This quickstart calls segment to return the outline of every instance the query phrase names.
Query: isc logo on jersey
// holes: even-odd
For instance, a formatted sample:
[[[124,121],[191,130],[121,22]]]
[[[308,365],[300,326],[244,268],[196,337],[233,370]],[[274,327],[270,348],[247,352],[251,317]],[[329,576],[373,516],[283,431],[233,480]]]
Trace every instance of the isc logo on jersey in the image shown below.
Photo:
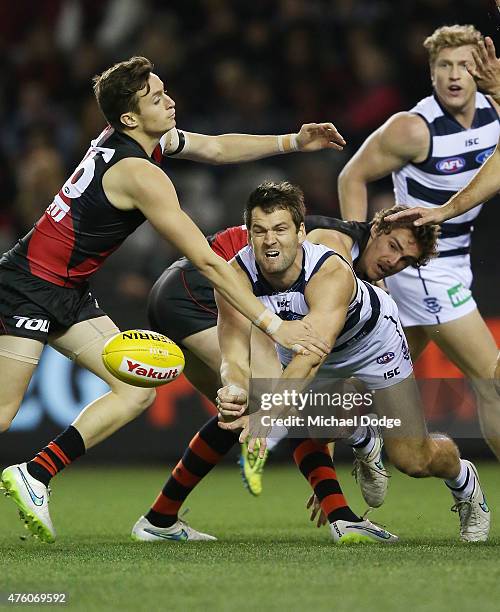
[[[183,371],[185,359],[181,349],[174,342],[164,335],[148,330],[130,330],[116,334],[109,339],[103,349],[102,357],[105,367],[116,377],[126,383],[142,387],[155,387],[175,380]]]
[[[459,157],[454,157],[452,158],[444,159],[436,163],[436,168],[441,172],[448,174],[458,172],[464,168],[466,164],[465,158]]]

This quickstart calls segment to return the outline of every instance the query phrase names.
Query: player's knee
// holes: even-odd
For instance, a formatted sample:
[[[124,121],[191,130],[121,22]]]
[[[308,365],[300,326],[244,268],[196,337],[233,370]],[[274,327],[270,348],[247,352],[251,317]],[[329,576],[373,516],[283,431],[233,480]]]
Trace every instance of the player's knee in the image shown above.
[[[401,472],[413,478],[422,478],[430,476],[430,468],[432,461],[432,456],[425,444],[414,449],[413,448],[405,449],[405,452],[396,453],[395,456],[391,457],[391,461],[396,468]]]
[[[124,395],[124,406],[133,416],[137,416],[153,404],[156,398],[156,390],[152,388],[143,388],[131,387],[127,385],[126,393]]]

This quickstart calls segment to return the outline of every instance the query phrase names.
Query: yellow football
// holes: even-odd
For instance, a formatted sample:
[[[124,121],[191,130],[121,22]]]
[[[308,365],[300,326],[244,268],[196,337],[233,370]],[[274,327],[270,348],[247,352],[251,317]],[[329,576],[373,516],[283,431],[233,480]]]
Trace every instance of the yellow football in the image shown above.
[[[142,387],[154,387],[165,384],[174,380],[182,373],[185,363],[185,359],[182,351],[177,344],[164,335],[153,331],[136,329],[118,333],[109,339],[103,348],[102,357],[105,367],[117,378],[132,385]]]

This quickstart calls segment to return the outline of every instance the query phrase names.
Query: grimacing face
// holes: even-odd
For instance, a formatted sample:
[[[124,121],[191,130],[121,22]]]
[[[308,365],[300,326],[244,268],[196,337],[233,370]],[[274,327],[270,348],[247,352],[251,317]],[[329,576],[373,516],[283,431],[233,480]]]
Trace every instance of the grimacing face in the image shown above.
[[[143,132],[155,136],[162,135],[175,127],[176,123],[175,118],[175,103],[165,91],[163,81],[155,74],[151,72],[148,82],[150,90],[146,95],[147,87],[145,87],[137,93],[139,109],[139,113],[127,113],[121,117],[128,116],[133,117]]]
[[[248,228],[249,236],[249,241],[254,251],[256,261],[262,272],[271,275],[283,274],[297,262],[301,263],[301,251],[297,248],[304,241],[305,233],[303,226],[297,231],[290,212],[285,209],[277,209],[270,213],[264,212],[259,206],[252,211],[250,228]]]
[[[392,229],[389,234],[382,233],[377,235],[373,227],[371,231],[371,240],[368,244],[360,260],[358,266],[364,274],[367,279],[371,281],[377,281],[397,273],[416,262],[421,253],[421,251],[410,229],[402,227],[397,227]]]
[[[473,101],[477,90],[475,82],[465,66],[474,64],[471,52],[473,45],[465,45],[458,47],[452,47],[443,48],[438,54],[432,67],[431,72],[432,84],[439,99],[444,106],[451,111],[460,111]]]

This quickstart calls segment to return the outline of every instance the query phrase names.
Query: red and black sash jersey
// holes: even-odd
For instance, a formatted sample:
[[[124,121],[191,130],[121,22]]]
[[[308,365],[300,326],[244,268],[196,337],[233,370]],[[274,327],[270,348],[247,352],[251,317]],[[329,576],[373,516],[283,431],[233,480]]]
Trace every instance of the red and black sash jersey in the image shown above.
[[[139,210],[123,211],[116,208],[109,202],[102,186],[102,178],[107,170],[124,158],[143,158],[157,165],[161,160],[162,152],[159,144],[150,158],[135,140],[108,127],[93,141],[84,158],[31,231],[0,259],[0,263],[20,268],[34,275],[59,286],[73,287],[87,280],[136,228],[146,220]]]
[[[370,230],[371,224],[367,222],[345,221],[332,217],[316,215],[308,215],[305,219],[306,233],[316,229],[331,229],[347,235],[353,240],[353,267],[355,267],[360,256],[363,252],[366,246],[370,236]],[[240,250],[247,245],[247,231],[245,226],[242,225],[229,228],[207,237],[212,249],[220,256],[227,261],[231,260],[236,254]]]

